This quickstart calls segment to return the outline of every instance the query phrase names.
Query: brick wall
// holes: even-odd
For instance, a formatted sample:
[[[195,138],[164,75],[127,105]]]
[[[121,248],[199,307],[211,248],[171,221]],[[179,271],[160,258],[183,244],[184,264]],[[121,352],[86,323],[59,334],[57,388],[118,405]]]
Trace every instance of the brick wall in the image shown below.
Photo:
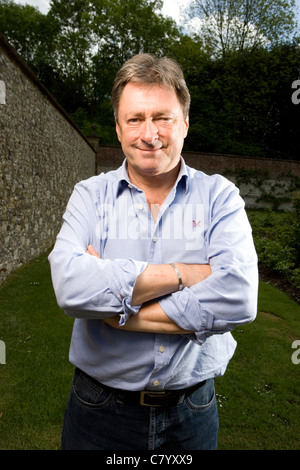
[[[223,174],[229,172],[236,173],[239,169],[251,170],[266,171],[269,177],[273,179],[285,174],[291,174],[300,177],[300,163],[296,161],[290,161],[284,160],[248,157],[243,156],[231,155],[210,154],[190,152],[183,152],[183,156],[188,164],[190,166],[201,170],[208,174],[215,174],[213,173]]]
[[[251,157],[233,155],[211,154],[207,153],[187,152],[183,151],[182,155],[189,166],[200,170],[208,174],[213,174],[236,173],[239,169],[266,171],[271,179],[290,174],[300,178],[300,162],[274,159],[262,159]],[[97,149],[97,173],[111,169],[118,168],[122,163],[124,156],[121,148],[117,146],[97,146],[97,141],[94,137],[94,144]]]
[[[9,274],[22,265],[36,257],[51,247],[62,223],[62,216],[67,202],[75,183],[95,174],[95,151],[55,100],[39,82],[32,72],[5,39],[0,34],[0,185],[1,189],[0,210],[0,232],[1,236],[0,251],[0,282],[7,278]]]
[[[245,201],[247,208],[274,208],[278,203],[278,208],[290,210],[292,206],[291,201],[293,182],[293,177],[300,178],[300,163],[297,161],[291,161],[271,159],[262,159],[242,156],[189,152],[183,151],[182,155],[189,166],[205,172],[207,174],[222,174],[235,183],[239,188],[241,194]],[[97,155],[97,173],[104,172],[118,168],[122,164],[124,157],[122,150],[119,146],[103,146],[99,145],[99,138],[94,134],[93,141]],[[250,178],[254,171],[257,175],[266,174],[263,184],[258,185],[254,178]],[[239,170],[245,170],[249,172],[249,180],[248,182],[245,177],[242,183],[238,178]],[[266,199],[266,194],[272,196]]]

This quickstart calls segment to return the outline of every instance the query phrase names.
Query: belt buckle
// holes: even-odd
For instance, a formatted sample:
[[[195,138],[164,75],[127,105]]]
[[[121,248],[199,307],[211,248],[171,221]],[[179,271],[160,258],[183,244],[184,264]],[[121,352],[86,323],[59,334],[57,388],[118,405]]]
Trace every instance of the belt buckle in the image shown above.
[[[155,407],[159,407],[163,405],[157,404],[145,403],[145,395],[160,396],[165,396],[165,392],[164,391],[158,392],[159,391],[154,392],[148,391],[141,391],[140,394],[140,405],[144,406]]]

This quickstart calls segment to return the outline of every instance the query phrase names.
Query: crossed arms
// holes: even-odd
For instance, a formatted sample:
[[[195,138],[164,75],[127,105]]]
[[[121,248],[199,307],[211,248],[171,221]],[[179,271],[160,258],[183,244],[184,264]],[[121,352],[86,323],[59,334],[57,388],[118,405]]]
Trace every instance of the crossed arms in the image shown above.
[[[127,320],[126,324],[121,327],[119,325],[119,316],[117,315],[104,319],[106,323],[115,328],[120,328],[131,331],[176,334],[187,334],[193,332],[181,328],[165,314],[159,303],[155,299],[163,295],[170,294],[178,290],[178,277],[173,267],[169,264],[163,264],[161,265],[149,265],[138,277],[135,284],[132,297],[132,305],[142,305],[137,315],[131,315]],[[211,274],[211,269],[209,265],[176,263],[182,277],[183,287],[190,287],[195,284],[204,280]],[[99,255],[92,245],[88,245],[87,253],[100,259]]]
[[[209,259],[209,264],[196,264],[175,263],[181,275],[185,289],[178,293],[178,280],[175,270],[170,264],[150,265],[144,261],[142,255],[134,259],[126,255],[133,252],[132,240],[127,251],[127,244],[116,245],[116,254],[111,252],[109,257],[101,257],[102,242],[98,235],[108,228],[94,209],[102,197],[93,189],[94,180],[88,185],[84,182],[76,186],[64,215],[64,222],[53,250],[49,256],[53,285],[58,304],[70,317],[88,319],[100,319],[118,329],[121,319],[121,328],[136,331],[182,334],[188,334],[200,344],[212,335],[232,331],[236,326],[251,322],[256,317],[258,281],[257,260],[250,227],[244,208],[244,204],[233,186],[220,181],[225,187],[218,188],[219,197],[211,195],[210,199],[215,201],[212,209],[207,202],[207,216],[209,221],[205,235],[207,245],[203,249],[202,263]],[[93,248],[99,250],[100,255]]]

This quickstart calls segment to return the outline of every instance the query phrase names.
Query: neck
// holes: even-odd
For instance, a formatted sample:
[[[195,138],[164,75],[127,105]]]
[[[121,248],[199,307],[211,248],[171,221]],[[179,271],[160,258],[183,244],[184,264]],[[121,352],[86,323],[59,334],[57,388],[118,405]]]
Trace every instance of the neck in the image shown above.
[[[162,174],[151,174],[139,173],[135,171],[128,165],[128,173],[130,181],[140,189],[144,191],[146,195],[154,195],[159,196],[169,192],[174,185],[176,181],[177,177],[179,173],[181,163],[179,162],[176,166],[167,172]]]
[[[141,177],[134,172],[131,172],[128,166],[128,174],[131,182],[136,185],[139,189],[143,190],[151,213],[154,220],[157,220],[161,205],[162,205],[170,191],[173,187],[176,181],[179,172],[180,166],[180,161],[179,164],[171,170],[166,173],[159,175],[141,175]]]

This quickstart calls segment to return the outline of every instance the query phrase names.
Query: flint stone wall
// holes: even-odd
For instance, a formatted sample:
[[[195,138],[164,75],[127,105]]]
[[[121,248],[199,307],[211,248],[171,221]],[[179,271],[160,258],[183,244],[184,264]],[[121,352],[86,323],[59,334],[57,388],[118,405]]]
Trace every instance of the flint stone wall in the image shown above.
[[[61,107],[40,83],[32,72],[5,39],[0,35],[0,188],[1,193],[0,208],[0,232],[1,236],[0,253],[0,283],[18,268],[48,250],[54,242],[62,223],[62,216],[75,183],[95,174],[95,151]]]

